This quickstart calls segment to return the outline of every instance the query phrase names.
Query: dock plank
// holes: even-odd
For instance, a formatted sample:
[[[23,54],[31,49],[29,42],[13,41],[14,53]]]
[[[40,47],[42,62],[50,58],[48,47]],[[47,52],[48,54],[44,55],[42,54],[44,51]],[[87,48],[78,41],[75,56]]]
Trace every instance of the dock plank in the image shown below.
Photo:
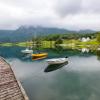
[[[25,93],[24,88],[23,90],[21,85],[20,87],[21,83],[19,86],[19,84],[14,74],[13,70],[12,70],[10,65],[1,57],[0,58],[0,100],[29,100],[26,94]]]

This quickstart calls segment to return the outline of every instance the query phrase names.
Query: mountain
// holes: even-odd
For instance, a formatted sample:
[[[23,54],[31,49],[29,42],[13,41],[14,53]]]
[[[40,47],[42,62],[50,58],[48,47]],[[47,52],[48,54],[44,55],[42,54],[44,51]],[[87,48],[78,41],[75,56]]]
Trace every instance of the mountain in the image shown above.
[[[15,30],[0,30],[0,42],[17,42],[26,41],[32,39],[32,37],[41,35],[41,36],[45,35],[54,34],[63,34],[67,33],[65,34],[76,33],[84,32],[87,33],[91,33],[94,31],[90,30],[87,32],[87,30],[82,30],[78,32],[76,31],[71,31],[66,29],[54,28],[41,27],[37,27],[29,26],[31,27],[22,26],[17,29]]]
[[[77,32],[80,33],[85,33],[83,34],[91,33],[95,33],[96,31],[88,29],[84,30],[81,30]]]

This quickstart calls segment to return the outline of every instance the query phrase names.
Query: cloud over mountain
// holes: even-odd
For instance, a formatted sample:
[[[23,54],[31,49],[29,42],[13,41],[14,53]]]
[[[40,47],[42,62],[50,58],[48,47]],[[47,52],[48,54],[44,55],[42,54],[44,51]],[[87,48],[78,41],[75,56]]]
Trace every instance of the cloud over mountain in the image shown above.
[[[98,0],[0,0],[0,29],[14,29],[22,25],[26,25],[28,26],[32,25],[35,26],[42,25],[40,26],[57,27],[64,28],[74,30],[85,29],[89,29],[100,30],[100,1]]]

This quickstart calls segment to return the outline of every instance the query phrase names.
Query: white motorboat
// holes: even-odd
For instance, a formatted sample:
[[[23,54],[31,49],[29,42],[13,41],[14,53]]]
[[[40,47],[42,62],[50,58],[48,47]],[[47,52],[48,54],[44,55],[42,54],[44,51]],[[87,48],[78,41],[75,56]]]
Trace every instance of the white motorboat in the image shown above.
[[[32,54],[33,52],[34,51],[27,48],[26,49],[21,51],[23,53],[28,54]]]
[[[49,65],[45,68],[44,72],[49,72],[54,71],[63,67],[68,64],[68,61],[65,62],[60,64],[47,64]]]
[[[55,58],[46,60],[47,63],[51,65],[52,64],[62,64],[66,62],[68,62],[68,57],[64,57],[66,58]]]

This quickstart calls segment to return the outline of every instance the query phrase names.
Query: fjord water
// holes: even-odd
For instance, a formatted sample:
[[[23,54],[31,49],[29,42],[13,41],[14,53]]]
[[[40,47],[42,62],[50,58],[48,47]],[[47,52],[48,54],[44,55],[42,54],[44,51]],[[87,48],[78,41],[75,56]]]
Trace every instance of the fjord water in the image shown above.
[[[59,50],[57,51],[51,49],[47,49],[44,51],[48,52],[49,56],[46,59],[50,58],[59,57],[63,57],[68,56],[69,58],[68,64],[67,64],[60,68],[50,72],[44,72],[48,65],[45,61],[45,59],[41,60],[35,61],[32,60],[31,57],[27,56],[23,56],[20,51],[25,48],[19,47],[0,47],[0,55],[4,57],[11,65],[13,70],[14,71],[16,76],[21,82],[26,92],[30,99],[31,100],[100,100],[100,57],[96,51],[84,52],[85,53],[80,52],[82,51],[76,50],[67,49],[60,52]]]

